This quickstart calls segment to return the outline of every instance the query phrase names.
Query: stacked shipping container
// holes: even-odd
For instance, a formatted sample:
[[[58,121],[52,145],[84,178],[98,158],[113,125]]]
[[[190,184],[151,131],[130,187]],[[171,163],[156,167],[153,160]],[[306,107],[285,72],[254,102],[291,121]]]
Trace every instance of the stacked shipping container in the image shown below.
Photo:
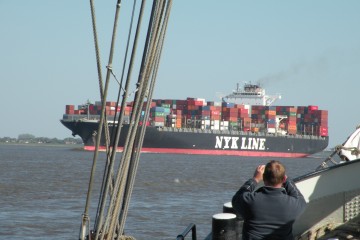
[[[300,134],[307,135],[328,136],[328,110],[319,110],[317,106],[301,106],[297,107],[291,106],[251,106],[222,102],[223,103],[208,101],[198,98],[188,98],[185,100],[163,99],[157,99],[152,101],[150,110],[149,121],[145,124],[159,127],[188,128],[193,128],[219,130],[226,130],[224,129],[257,132],[275,133],[279,130],[291,135]],[[66,115],[80,115],[89,114],[93,116],[101,114],[101,101],[94,104],[79,106],[76,111],[74,105],[66,105],[65,111]],[[108,116],[115,116],[120,110],[120,106],[116,106],[116,102],[106,102],[105,111]],[[129,117],[132,111],[133,102],[127,104],[124,111],[124,116]]]

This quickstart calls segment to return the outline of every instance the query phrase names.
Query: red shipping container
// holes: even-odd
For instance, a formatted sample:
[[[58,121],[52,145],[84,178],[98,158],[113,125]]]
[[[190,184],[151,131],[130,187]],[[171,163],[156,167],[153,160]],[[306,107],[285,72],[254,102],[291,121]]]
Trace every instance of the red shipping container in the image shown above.
[[[296,125],[297,122],[296,119],[288,118],[290,119],[286,119],[286,123],[289,125]]]
[[[210,116],[210,111],[208,110],[203,110],[199,112],[201,114],[199,115],[206,116]]]
[[[241,118],[249,117],[249,114],[247,113],[242,114],[244,113],[240,113],[238,117]]]
[[[173,100],[169,99],[165,99],[164,102],[166,104],[172,105],[173,104]]]
[[[199,108],[199,106],[193,105],[187,105],[186,109],[191,111],[194,110],[198,110]]]
[[[108,101],[107,103],[106,101],[106,106],[116,107],[114,106],[116,106],[116,102]]]
[[[210,115],[213,116],[220,116],[221,115],[219,110],[212,110],[211,112],[210,110]]]
[[[297,130],[297,126],[295,125],[287,125],[287,130],[296,131]]]
[[[243,108],[239,108],[241,109],[238,109],[238,113],[243,114],[249,114],[249,113],[248,109]]]
[[[185,107],[185,106],[186,105],[176,105],[176,109],[181,110],[187,109]]]
[[[319,126],[317,133],[317,135],[322,136],[328,136],[328,128],[323,126]]]
[[[252,121],[251,122],[251,118],[249,117],[245,118],[242,118],[240,119],[242,122],[244,126],[250,126]]]
[[[73,105],[66,105],[66,110],[75,110],[75,106]]]
[[[318,126],[320,131],[328,131],[328,127],[326,126],[320,125],[322,126]]]
[[[276,111],[272,110],[266,110],[265,113],[265,115],[270,116],[276,116]]]
[[[326,126],[327,128],[328,124],[328,119],[324,120],[319,119],[315,119],[318,120],[316,122],[323,126]]]
[[[146,126],[150,126],[150,122],[148,121],[145,122]],[[139,124],[141,127],[143,125],[143,121],[140,121]]]
[[[175,110],[175,114],[178,116],[181,116],[182,114],[182,110]]]
[[[295,129],[290,129],[289,131],[288,129],[288,134],[292,135],[296,135],[297,134],[297,130]]]
[[[238,117],[238,113],[236,112],[223,111],[222,115],[228,117],[232,117],[237,118]]]
[[[210,120],[220,120],[221,116],[219,115],[211,115],[210,118]]]
[[[156,116],[157,117],[152,117],[153,121],[156,122],[164,122],[165,120],[165,118],[164,117]]]
[[[185,105],[186,104],[186,100],[176,100],[175,103],[177,105]]]
[[[243,131],[249,132],[250,131],[250,127],[245,127],[244,126]]]
[[[79,115],[85,114],[85,111],[82,109],[78,110],[74,110],[74,114]]]
[[[308,105],[308,109],[311,111],[316,110],[318,110],[318,106],[311,105],[309,107]]]
[[[297,109],[297,113],[302,114],[303,114],[307,111],[304,110],[308,108],[304,106],[298,106]]]
[[[224,116],[223,119],[225,121],[237,122],[238,118],[236,117]]]

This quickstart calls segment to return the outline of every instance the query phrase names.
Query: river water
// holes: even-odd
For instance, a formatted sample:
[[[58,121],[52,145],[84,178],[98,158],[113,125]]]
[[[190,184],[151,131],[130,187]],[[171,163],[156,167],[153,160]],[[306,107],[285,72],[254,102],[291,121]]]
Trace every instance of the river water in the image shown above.
[[[140,158],[139,166],[125,228],[125,233],[138,239],[175,239],[191,222],[196,224],[198,239],[204,239],[211,230],[212,215],[222,212],[223,204],[230,201],[233,195],[244,181],[251,177],[257,165],[266,163],[270,158],[259,158],[223,156],[180,155],[143,153]],[[79,149],[73,146],[13,145],[1,144],[0,152],[0,239],[78,239],[81,220],[81,216],[84,210],[93,154]],[[330,153],[323,152],[306,158],[296,159],[287,158],[280,159],[284,164],[290,177],[296,177],[315,169]],[[99,163],[97,167],[97,175],[90,212],[90,226],[93,226],[98,194],[103,168],[105,154],[101,153],[99,157]]]

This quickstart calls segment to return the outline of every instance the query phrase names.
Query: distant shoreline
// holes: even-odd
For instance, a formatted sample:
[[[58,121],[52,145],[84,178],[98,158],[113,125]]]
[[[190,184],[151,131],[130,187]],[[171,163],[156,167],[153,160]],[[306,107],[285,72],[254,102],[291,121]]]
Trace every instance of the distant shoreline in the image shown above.
[[[76,148],[83,149],[83,144],[67,144],[45,143],[21,143],[7,142],[9,143],[4,142],[0,142],[0,145],[5,145],[22,146],[27,146],[36,147],[41,146],[58,147],[72,147]]]

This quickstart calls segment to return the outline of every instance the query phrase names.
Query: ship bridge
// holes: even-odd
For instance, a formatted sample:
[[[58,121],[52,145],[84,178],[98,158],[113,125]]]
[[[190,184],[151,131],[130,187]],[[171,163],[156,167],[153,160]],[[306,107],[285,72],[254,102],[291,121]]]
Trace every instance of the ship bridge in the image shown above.
[[[269,106],[278,99],[282,99],[280,94],[272,95],[266,95],[265,90],[258,84],[253,84],[249,83],[251,84],[245,84],[242,90],[241,87],[240,89],[239,84],[237,84],[237,88],[230,94],[222,98],[222,101],[226,102],[230,102],[238,104],[251,105],[260,105]]]

